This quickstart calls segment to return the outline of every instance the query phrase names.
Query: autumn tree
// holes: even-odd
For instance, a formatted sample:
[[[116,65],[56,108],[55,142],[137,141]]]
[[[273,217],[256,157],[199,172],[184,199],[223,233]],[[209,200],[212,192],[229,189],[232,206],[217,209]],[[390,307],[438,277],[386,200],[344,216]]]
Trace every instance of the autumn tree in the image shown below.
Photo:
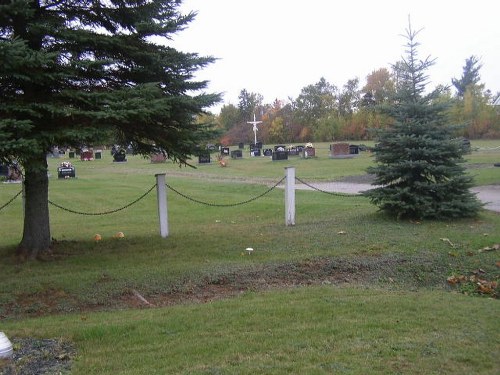
[[[222,107],[219,114],[218,119],[219,124],[222,129],[228,130],[235,126],[242,121],[242,116],[238,108],[232,104],[227,104]]]
[[[115,140],[122,144],[132,144],[137,153],[147,155],[154,149],[161,148],[175,162],[186,164],[197,145],[212,134],[208,126],[196,123],[193,118],[221,99],[219,95],[199,93],[208,83],[193,80],[194,72],[213,62],[213,57],[201,57],[194,53],[182,53],[168,46],[168,42],[175,33],[185,28],[195,17],[194,13],[183,15],[179,13],[180,0],[17,0],[0,2],[0,140],[0,157],[2,162],[19,161],[24,171],[24,184],[25,198],[23,236],[18,250],[33,258],[50,247],[51,241],[48,202],[47,152],[55,145],[67,145],[76,147],[98,141],[103,134],[114,134]]]
[[[294,103],[297,120],[301,122],[305,125],[314,127],[316,122],[331,111],[337,108],[337,87],[334,85],[327,82],[325,78],[322,77],[317,83],[309,85],[303,88]]]
[[[474,55],[466,59],[462,75],[459,79],[452,79],[452,83],[456,90],[456,95],[454,104],[451,110],[451,115],[454,121],[463,125],[461,131],[461,135],[470,138],[495,138],[500,136],[500,118],[494,107],[491,105],[492,99],[490,92],[484,89],[485,85],[481,83],[480,70],[482,66]]]
[[[367,96],[373,99],[373,104],[381,104],[385,103],[393,96],[394,92],[394,81],[391,76],[391,74],[387,68],[381,68],[376,70],[375,70],[366,77],[366,83],[361,91],[369,95]]]
[[[338,94],[338,110],[339,116],[348,117],[352,115],[358,108],[360,104],[361,97],[359,87],[359,78],[355,78],[349,80],[343,87],[342,91]]]
[[[435,90],[426,94],[427,77],[426,71],[435,62],[428,58],[422,61],[418,58],[416,37],[418,33],[411,29],[411,24],[407,30],[406,55],[397,67],[398,78],[394,100],[382,109],[394,119],[394,124],[378,133],[378,141],[374,149],[376,166],[369,168],[368,172],[375,175],[376,188],[364,193],[382,210],[398,218],[423,219],[435,219],[469,217],[476,215],[482,205],[469,190],[472,185],[472,177],[466,174],[463,165],[463,150],[460,143],[452,139],[452,134],[446,114],[447,103],[436,100],[440,93]]]
[[[238,106],[240,113],[242,121],[248,121],[252,120],[257,108],[258,109],[262,105],[263,99],[262,95],[257,93],[249,92],[245,89],[242,89],[238,97],[239,101]]]

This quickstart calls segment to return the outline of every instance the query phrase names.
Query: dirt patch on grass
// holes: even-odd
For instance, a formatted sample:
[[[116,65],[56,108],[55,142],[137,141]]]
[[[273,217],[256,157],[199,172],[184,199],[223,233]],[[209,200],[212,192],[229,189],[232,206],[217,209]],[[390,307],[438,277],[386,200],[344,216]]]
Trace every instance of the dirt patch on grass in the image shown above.
[[[258,291],[314,285],[363,285],[367,286],[382,285],[397,288],[416,288],[426,286],[445,286],[446,282],[442,275],[446,272],[446,265],[439,266],[431,254],[412,257],[397,255],[391,255],[349,258],[316,258],[295,262],[259,265],[251,268],[241,269],[214,275],[206,275],[199,281],[187,280],[170,288],[163,293],[147,294],[140,291],[130,291],[121,295],[121,302],[129,307],[167,306],[183,303],[200,303],[227,298],[249,291]]]

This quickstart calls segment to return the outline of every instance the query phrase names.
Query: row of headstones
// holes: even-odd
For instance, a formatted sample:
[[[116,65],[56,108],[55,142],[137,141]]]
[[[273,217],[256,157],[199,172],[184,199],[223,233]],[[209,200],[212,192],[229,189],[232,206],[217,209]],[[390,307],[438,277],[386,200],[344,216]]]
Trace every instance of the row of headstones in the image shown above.
[[[273,150],[272,148],[262,149],[262,143],[250,144],[250,156],[252,157],[263,156],[270,157],[274,160],[288,160],[288,156],[296,156],[300,155],[305,158],[314,157],[316,156],[316,151],[314,147],[306,147],[301,145],[297,146],[292,146],[288,148],[284,145],[276,145]],[[336,143],[330,145],[330,158],[346,158],[356,156],[360,151],[360,147],[356,145],[351,145],[348,143]],[[230,156],[234,159],[243,158],[243,144],[240,144],[237,150],[230,151],[229,147],[220,147],[220,156]],[[210,163],[211,161],[210,152],[199,154],[199,163]]]

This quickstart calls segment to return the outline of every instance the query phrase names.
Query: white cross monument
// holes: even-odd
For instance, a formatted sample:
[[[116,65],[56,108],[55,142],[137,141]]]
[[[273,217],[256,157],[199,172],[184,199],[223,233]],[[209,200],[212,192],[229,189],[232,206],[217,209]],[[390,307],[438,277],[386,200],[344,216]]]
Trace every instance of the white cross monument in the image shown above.
[[[254,137],[254,144],[257,144],[257,137],[256,135],[258,130],[257,125],[263,122],[261,121],[256,121],[255,114],[254,115],[254,119],[255,120],[246,122],[253,125]]]

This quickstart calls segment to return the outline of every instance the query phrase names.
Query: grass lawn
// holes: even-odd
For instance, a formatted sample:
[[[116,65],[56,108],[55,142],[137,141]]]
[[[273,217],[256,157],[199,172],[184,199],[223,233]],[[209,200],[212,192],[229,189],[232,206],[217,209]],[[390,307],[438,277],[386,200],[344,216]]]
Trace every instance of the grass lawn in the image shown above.
[[[180,168],[170,163],[156,164],[131,155],[127,163],[117,164],[106,151],[102,159],[89,162],[74,160],[77,179],[57,180],[56,165],[65,159],[49,159],[51,175],[49,200],[61,206],[88,213],[110,211],[133,202],[155,184],[155,173],[166,173],[168,185],[196,200],[230,206],[224,207],[196,203],[168,190],[170,236],[163,240],[158,233],[155,190],[128,208],[108,215],[79,215],[51,206],[51,225],[55,248],[43,261],[17,262],[13,254],[22,232],[22,203],[20,197],[0,211],[2,234],[0,241],[0,330],[12,337],[53,337],[74,341],[77,351],[72,374],[244,374],[255,373],[438,374],[455,373],[498,374],[500,345],[499,304],[491,295],[498,295],[499,266],[500,214],[484,211],[475,219],[440,222],[394,221],[378,213],[377,208],[361,197],[342,197],[311,191],[296,191],[296,226],[285,227],[283,190],[278,188],[247,204],[233,205],[263,194],[284,176],[284,166],[296,166],[296,176],[309,182],[337,181],[352,175],[362,175],[373,160],[367,152],[354,159],[336,160],[328,159],[328,144],[317,145],[317,158],[274,162],[267,158],[229,159],[229,167],[221,168],[215,163],[194,168]],[[478,185],[500,183],[500,169],[492,166],[500,160],[499,141],[472,142],[474,150],[467,158],[467,167]],[[20,184],[0,184],[0,207],[20,190]],[[93,238],[98,232],[104,240],[96,242]],[[126,238],[113,238],[121,230]],[[248,246],[255,249],[250,255],[244,251]],[[156,306],[152,309],[139,296]]]

